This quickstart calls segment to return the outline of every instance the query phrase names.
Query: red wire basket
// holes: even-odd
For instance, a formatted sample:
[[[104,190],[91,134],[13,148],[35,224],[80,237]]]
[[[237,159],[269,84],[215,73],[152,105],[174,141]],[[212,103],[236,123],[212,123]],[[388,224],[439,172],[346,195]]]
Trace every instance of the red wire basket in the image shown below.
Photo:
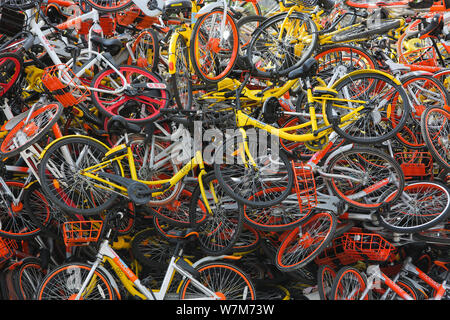
[[[308,214],[311,210],[317,206],[317,193],[315,180],[313,172],[311,166],[301,163],[296,163],[293,161],[291,162],[294,173],[294,185],[295,191],[297,195],[299,206],[300,213],[304,214]]]
[[[376,261],[386,261],[389,257],[393,250],[395,250],[395,247],[391,245],[388,241],[378,234],[374,233],[345,233],[343,237],[343,248],[347,255],[353,256],[360,258],[361,256],[363,260]]]
[[[64,107],[74,106],[85,100],[90,95],[90,91],[66,64],[59,64],[45,68],[42,78],[42,83]]]
[[[63,234],[64,242],[67,247],[80,246],[87,245],[92,242],[97,242],[101,232],[103,224],[103,220],[89,220],[85,221],[73,221],[67,222],[63,224]]]
[[[333,239],[331,245],[327,248],[315,259],[315,264],[322,265],[326,264],[333,268],[337,268],[342,265],[349,265],[354,264],[359,261],[379,261],[381,262],[390,259],[395,249],[391,244],[378,234],[355,232],[348,232],[350,233],[345,233],[341,236]]]
[[[394,158],[400,165],[405,176],[406,177],[422,177],[431,176],[433,173],[433,163],[431,154],[428,152],[420,152],[417,151],[413,152],[401,152],[394,154]]]
[[[0,238],[0,264],[8,260],[14,255],[14,251],[18,248],[17,243],[16,241],[9,239],[4,238]]]

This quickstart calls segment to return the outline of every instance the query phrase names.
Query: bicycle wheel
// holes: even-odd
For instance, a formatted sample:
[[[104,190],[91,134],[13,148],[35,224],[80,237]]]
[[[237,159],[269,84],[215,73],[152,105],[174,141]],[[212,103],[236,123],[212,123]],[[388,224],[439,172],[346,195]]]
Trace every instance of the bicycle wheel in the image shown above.
[[[318,39],[317,28],[314,22],[306,15],[298,12],[291,13],[293,14],[282,13],[272,17],[265,21],[259,28],[255,30],[247,49],[247,58],[251,65],[259,75],[263,77],[280,76],[285,76],[291,71],[297,68],[310,57],[315,49]]]
[[[253,208],[246,206],[243,207],[245,222],[259,230],[270,231],[278,231],[291,230],[292,228],[297,226],[307,219],[311,213],[311,209],[304,213],[300,208],[295,190],[292,190],[292,193],[285,198],[281,203],[272,206],[259,208]],[[270,192],[269,188],[268,192]]]
[[[255,130],[250,129],[246,131],[248,150],[246,150],[242,134],[241,132],[237,132],[228,138],[217,147],[214,158],[214,171],[219,182],[224,191],[232,198],[242,204],[252,207],[268,207],[278,204],[290,194],[293,186],[293,170],[287,156],[283,151],[279,149],[278,141],[269,144],[268,138],[265,131]]]
[[[41,264],[41,260],[34,257],[27,257],[22,260],[20,267],[17,271],[17,276],[16,280],[17,288],[17,294],[20,300],[33,300],[35,296],[37,288],[45,276],[46,274],[46,270],[44,270]]]
[[[111,117],[117,115],[124,117],[127,121],[138,124],[144,124],[155,120],[160,117],[160,109],[166,108],[169,103],[169,94],[166,86],[160,76],[142,68],[123,65],[118,68],[119,74],[113,69],[106,69],[100,72],[92,79],[91,86],[91,99],[96,108],[107,117]],[[119,92],[113,92],[124,88],[125,84],[120,75],[124,76],[129,86]],[[105,90],[102,92],[97,90]]]
[[[82,0],[84,1],[90,6],[95,9],[99,11],[106,12],[116,12],[125,9],[133,4],[133,0]]]
[[[350,45],[336,45],[322,48],[315,56],[315,58],[318,62],[318,76],[328,84],[329,82],[339,69],[337,68],[343,69],[342,72],[346,74],[356,70],[373,69],[377,69],[377,63],[372,56],[372,55],[362,48]]]
[[[18,81],[23,72],[23,59],[20,55],[12,53],[2,53],[0,56],[0,97],[1,97],[8,93],[11,89]]]
[[[276,266],[283,271],[291,271],[305,266],[313,260],[318,255],[319,255],[332,239],[336,228],[337,220],[333,213],[325,212],[321,212],[313,215],[305,222],[288,233],[281,243],[276,254]]]
[[[351,74],[342,78],[331,87],[338,92],[337,99],[344,99],[341,101],[331,100],[327,102],[326,109],[326,117],[338,134],[349,141],[360,144],[376,144],[390,139],[403,128],[410,114],[410,106],[407,94],[401,85],[397,83],[386,75],[376,72],[360,72],[362,73]],[[395,109],[395,114],[391,111]]]
[[[132,51],[135,58],[135,64],[139,67],[148,70],[152,72],[157,72],[158,67],[160,50],[158,37],[155,31],[151,29],[146,29],[148,30],[143,31],[138,34],[131,47],[131,51]],[[133,63],[132,57],[130,56],[127,63],[128,65],[132,65]]]
[[[34,237],[41,233],[42,229],[41,227],[49,223],[51,216],[51,211],[44,196],[36,190],[30,191],[24,191],[32,193],[29,195],[30,201],[29,200],[30,206],[33,211],[28,211],[24,206],[24,194],[20,199],[19,197],[25,186],[22,182],[16,181],[5,181],[5,183],[15,197],[19,198],[19,203],[14,203],[3,190],[0,193],[0,237],[22,240],[29,239]],[[41,223],[35,223],[35,220],[39,220]]]
[[[175,55],[176,59],[175,64],[175,73],[171,74],[171,81],[173,93],[175,100],[177,104],[178,108],[187,110],[191,109],[193,101],[192,80],[190,72],[190,66],[191,64],[188,49],[185,40],[182,35],[178,33],[173,33],[176,38],[176,48]]]
[[[42,188],[49,200],[63,210],[73,214],[88,215],[98,214],[112,205],[118,196],[118,195],[109,185],[90,178],[82,174],[82,171],[97,164],[101,163],[105,155],[108,150],[106,146],[95,140],[84,137],[68,136],[55,143],[47,149],[41,160],[39,168],[39,176]],[[117,162],[113,162],[105,168],[99,168],[94,174],[101,172],[111,173],[115,175],[120,175],[121,173]],[[107,177],[103,179],[109,181]]]
[[[0,156],[7,157],[11,157],[18,154],[40,140],[57,122],[62,114],[64,108],[58,102],[53,104],[49,104],[33,111],[31,115],[27,115],[10,130],[0,145]]]
[[[318,284],[318,288],[319,296],[321,300],[330,300],[330,295],[334,280],[336,276],[336,273],[334,269],[328,265],[321,265],[318,270],[317,274]]]
[[[242,206],[226,194],[214,174],[210,174],[202,178],[207,203],[211,209],[211,213],[208,212],[200,187],[196,187],[193,193],[190,208],[189,214],[191,225],[199,234],[199,245],[201,250],[209,255],[220,255],[229,253],[240,236],[243,224],[243,219]]]
[[[134,257],[144,266],[150,268],[153,272],[153,276],[159,275],[163,274],[169,263],[172,244],[155,230],[154,228],[147,228],[137,233],[133,238],[131,242],[131,249]]]
[[[448,171],[450,170],[449,160],[450,156],[449,148],[450,144],[450,114],[447,110],[435,107],[425,109],[421,117],[421,132],[429,151],[436,162],[438,164],[444,169]]]
[[[367,280],[365,275],[353,267],[347,266],[340,269],[336,275],[330,295],[331,300],[360,300],[362,297],[362,295],[367,286]],[[367,294],[363,299],[368,300],[369,298]]]
[[[37,300],[75,300],[80,289],[92,268],[92,266],[86,263],[80,263],[70,263],[62,265],[49,272],[38,287],[36,296]],[[101,270],[97,268],[92,276],[92,278],[80,297],[81,300],[116,300],[117,298],[115,291],[108,278]]]
[[[334,194],[350,205],[364,210],[373,210],[378,208],[385,203],[395,203],[400,197],[405,184],[405,178],[402,170],[399,164],[390,156],[374,148],[353,148],[353,149],[339,153],[329,162],[326,169],[326,173],[332,175],[326,182],[333,191]],[[397,190],[401,190],[388,199],[388,195]]]
[[[191,62],[194,70],[201,80],[207,83],[216,83],[224,79],[232,70],[235,64],[238,54],[239,44],[239,34],[234,20],[228,12],[225,18],[225,25],[222,32],[223,8],[217,8],[201,16],[195,23],[190,41],[190,52]]]
[[[239,60],[246,58],[246,52],[251,39],[252,35],[257,28],[267,19],[260,15],[249,15],[239,19],[236,25],[239,33],[240,46],[239,47],[239,57],[237,63],[240,67],[244,67],[244,64]]]
[[[256,300],[255,290],[250,278],[242,271],[238,268],[230,264],[221,262],[219,263],[211,263],[200,266],[197,270],[199,273],[197,279],[201,284],[217,294],[222,300]],[[205,299],[209,298],[189,279],[183,282],[183,284],[180,290],[180,299]]]
[[[426,230],[433,227],[438,224],[447,217],[450,209],[450,194],[447,186],[436,181],[413,181],[407,183],[403,190],[403,194],[397,201],[392,203],[387,210],[377,210],[377,216],[382,226],[389,230],[400,233],[411,233]],[[394,196],[396,192],[393,192],[386,197],[386,201],[390,201],[390,198]]]
[[[444,108],[450,104],[450,97],[443,83],[438,79],[431,76],[423,75],[418,76],[411,76],[403,80],[402,78],[403,86],[410,98],[411,104],[411,120],[408,120],[406,127],[411,131],[418,134],[414,134],[417,141],[412,140],[410,132],[404,132],[404,129],[398,133],[396,138],[403,144],[408,147],[416,149],[426,146],[420,133],[420,121],[422,113],[427,109],[433,107],[439,107]],[[395,115],[396,111],[395,108],[391,114]],[[391,122],[396,125],[395,119]]]

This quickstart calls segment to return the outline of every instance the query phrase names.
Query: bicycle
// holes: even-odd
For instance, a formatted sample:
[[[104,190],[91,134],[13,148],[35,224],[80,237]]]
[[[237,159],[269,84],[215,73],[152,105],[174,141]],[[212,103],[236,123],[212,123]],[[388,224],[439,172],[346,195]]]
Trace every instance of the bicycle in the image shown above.
[[[84,226],[74,223],[66,224],[65,240],[68,245],[100,239],[96,261],[91,265],[84,263],[70,263],[60,266],[49,273],[42,282],[35,298],[39,300],[48,299],[86,300],[91,299],[117,299],[121,297],[113,276],[103,265],[107,262],[115,272],[119,280],[130,294],[141,299],[161,300],[169,297],[166,293],[175,272],[181,274],[183,278],[179,292],[179,299],[199,299],[203,300],[238,299],[255,299],[255,291],[251,282],[237,267],[223,262],[215,262],[191,266],[183,257],[183,246],[191,236],[195,236],[195,232],[186,232],[172,235],[176,240],[174,251],[169,263],[160,290],[154,290],[146,287],[129,268],[123,262],[109,244],[112,234],[111,220],[118,217],[108,217],[100,233],[102,221],[91,221]],[[87,237],[83,230],[96,230],[92,237]],[[60,282],[59,278],[68,280],[69,276],[73,281]],[[57,285],[59,293],[54,291],[57,282],[64,286]],[[232,291],[228,291],[228,286],[232,283]],[[207,261],[211,258],[205,257],[202,261]]]

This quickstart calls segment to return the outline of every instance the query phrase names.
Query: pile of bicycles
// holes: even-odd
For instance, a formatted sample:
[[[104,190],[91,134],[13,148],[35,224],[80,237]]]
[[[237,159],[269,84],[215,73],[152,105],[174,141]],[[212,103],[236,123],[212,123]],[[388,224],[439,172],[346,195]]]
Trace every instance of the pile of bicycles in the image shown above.
[[[139,0],[3,0],[0,9],[0,298],[7,300],[107,300],[111,299],[284,300],[437,300],[450,298],[449,276],[450,250],[449,231],[450,107],[450,4],[446,1],[364,2],[320,0],[273,1]]]

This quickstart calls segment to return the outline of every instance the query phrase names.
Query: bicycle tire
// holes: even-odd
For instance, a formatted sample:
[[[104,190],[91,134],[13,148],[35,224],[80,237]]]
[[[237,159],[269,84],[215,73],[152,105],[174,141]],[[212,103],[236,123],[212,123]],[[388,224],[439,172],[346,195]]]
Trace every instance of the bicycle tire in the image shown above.
[[[238,20],[236,25],[238,30],[240,43],[239,48],[239,55],[236,62],[236,66],[237,68],[245,70],[246,67],[248,67],[243,60],[246,59],[246,51],[249,44],[252,36],[254,32],[267,18],[260,15],[252,15],[248,16],[245,16]]]
[[[231,15],[227,12],[225,26],[228,28],[223,32],[229,34],[230,41],[227,40],[226,44],[221,44],[221,35],[216,33],[221,31],[221,21],[224,12],[222,8],[217,8],[203,15],[196,21],[193,29],[189,47],[192,67],[199,78],[207,83],[216,83],[224,79],[232,71],[238,57],[239,45],[239,34],[236,25],[236,23]],[[213,19],[214,24],[216,21],[220,24],[215,27],[210,26],[215,33],[212,35],[208,33],[212,30],[200,30],[207,20],[214,15],[217,15],[221,18]],[[214,58],[211,60],[206,60],[210,54]],[[202,57],[198,56],[202,53]]]
[[[0,146],[0,157],[13,157],[29,147],[33,144],[38,142],[41,138],[45,136],[49,131],[58,121],[63,112],[63,106],[58,103],[52,103],[33,111],[32,114],[24,118],[20,121],[11,129],[3,140]],[[21,139],[26,139],[26,141],[15,141],[16,136],[20,136]],[[25,123],[28,117],[28,122],[26,125]]]
[[[355,292],[349,292],[353,294],[349,300],[354,300],[359,299],[358,295],[362,294],[367,286],[367,279],[365,275],[355,268],[349,266],[345,266],[338,271],[335,278],[331,292],[331,300],[347,300],[349,299],[342,299],[348,289],[346,286],[351,285],[351,289],[359,289]],[[368,295],[366,295],[365,300],[368,300]]]
[[[40,259],[33,257],[25,257],[21,262],[21,264],[16,274],[17,275],[16,282],[16,290],[19,300],[32,300],[35,296],[36,290],[41,282],[45,276],[46,272],[43,268]]]
[[[335,270],[330,266],[328,265],[321,265],[318,270],[317,272],[318,286],[318,291],[320,299],[321,300],[330,300],[329,297],[333,284],[336,274]]]
[[[317,51],[314,57],[318,62],[318,76],[328,84],[331,79],[337,70],[337,67],[342,66],[346,66],[346,72],[349,73],[353,71],[367,69],[378,69],[378,63],[369,52],[363,48],[352,45],[333,45],[331,46],[326,46]]]
[[[24,64],[23,57],[17,54],[13,53],[0,53],[0,97],[6,95],[14,86],[20,79],[23,73],[24,69]]]
[[[385,153],[374,148],[369,148],[355,147],[350,150],[342,152],[333,157],[328,164],[326,170],[326,174],[340,174],[344,176],[340,177],[334,177],[326,180],[326,182],[336,196],[343,200],[351,206],[364,210],[374,210],[386,203],[395,203],[400,197],[405,184],[405,178],[402,170],[399,164],[391,157]],[[387,202],[385,198],[388,191],[392,192],[396,190],[400,190]],[[356,177],[357,181],[349,179]],[[369,198],[365,196],[371,195]]]
[[[122,65],[117,70],[124,75],[128,83],[135,86],[129,91],[126,90],[118,94],[113,93],[114,89],[102,83],[112,83],[123,87],[122,80],[113,68],[105,69],[95,75],[91,82],[91,100],[94,105],[104,116],[109,117],[117,115],[123,116],[128,122],[143,125],[155,121],[161,116],[160,110],[169,106],[169,96],[168,89],[160,76],[145,69],[136,66]],[[151,83],[161,84],[161,88],[150,88]],[[101,89],[105,90],[110,89],[112,93],[99,92],[94,89]]]
[[[288,17],[288,13],[281,13],[269,18],[258,27],[253,34],[247,50],[247,58],[257,75],[266,78],[286,76],[289,72],[301,66],[313,53],[318,42],[318,37],[317,28],[314,22],[305,14],[298,12],[294,12]],[[302,27],[296,27],[297,30],[281,30],[278,24],[283,22],[287,17],[302,23]],[[305,43],[298,41],[303,37],[303,33],[307,33]],[[295,41],[291,43],[287,34],[294,32],[291,36]],[[282,50],[275,57],[274,52],[277,50]],[[269,60],[263,62],[264,53]],[[281,41],[286,41],[288,44],[280,44]],[[304,47],[307,43],[307,48],[303,51]],[[261,47],[262,53],[258,52]],[[298,57],[299,49],[301,55]],[[301,29],[302,33],[297,32]],[[292,23],[290,25],[296,25]]]
[[[381,225],[388,230],[400,233],[413,233],[430,229],[446,219],[450,211],[450,192],[445,184],[435,181],[408,181],[403,189],[403,193],[409,196],[405,199],[401,198],[395,202],[392,202],[389,208],[385,210],[377,210],[377,217]],[[387,202],[393,194],[387,196]]]
[[[216,263],[208,263],[197,268],[198,273],[198,280],[205,286],[217,294],[220,298],[228,300],[256,300],[256,292],[253,284],[250,278],[241,270],[237,267],[227,263],[221,262]],[[180,289],[180,299],[188,299],[192,296],[194,298],[205,297],[205,294],[195,287],[191,280],[189,279],[184,281],[182,286]]]
[[[411,107],[406,93],[402,86],[384,74],[379,72],[368,72],[353,73],[342,78],[331,87],[339,93],[337,97],[346,100],[351,100],[358,101],[349,106],[349,102],[343,101],[341,105],[336,101],[327,101],[325,113],[334,130],[342,137],[348,141],[360,144],[375,144],[383,142],[395,136],[404,126],[410,114]],[[395,128],[392,124],[393,119],[390,114],[393,104],[397,111],[395,121]],[[343,117],[361,107],[362,109],[347,120],[342,120]]]
[[[146,69],[152,72],[157,72],[158,68],[158,64],[160,59],[160,46],[158,37],[156,33],[153,29],[147,29],[140,32],[136,37],[131,48],[132,51],[136,60],[136,66]],[[128,66],[132,64],[132,60],[130,55],[127,62]]]
[[[59,207],[64,211],[75,214],[86,215],[96,215],[109,208],[114,202],[119,195],[114,192],[108,191],[92,185],[88,178],[84,178],[78,173],[82,165],[88,166],[92,163],[100,163],[108,149],[107,147],[96,140],[85,137],[77,136],[66,136],[49,147],[44,154],[41,160],[38,173],[43,191],[50,201]],[[121,171],[117,162],[112,162],[108,169],[114,174],[121,175]],[[70,150],[71,160],[76,166],[68,163],[64,155],[65,150]],[[58,176],[53,174],[51,168],[58,168],[65,171],[58,172]],[[73,156],[81,157],[74,163]],[[99,190],[103,190],[103,193],[99,193]],[[101,183],[96,180],[96,184]],[[72,193],[67,193],[66,189]]]
[[[277,251],[275,261],[278,268],[282,271],[292,271],[304,267],[314,260],[330,242],[333,238],[337,223],[337,219],[333,213],[327,212],[320,212],[314,214],[299,226],[290,231],[282,241]]]
[[[437,164],[447,171],[450,171],[448,140],[450,130],[450,126],[449,122],[450,118],[450,112],[441,108],[434,107],[426,109],[422,114],[421,119],[421,132],[429,151]]]
[[[86,263],[78,262],[68,263],[57,267],[48,273],[37,290],[36,297],[37,300],[71,300],[75,299],[79,289],[83,282],[83,276],[86,276],[92,268],[92,266]],[[90,286],[89,296],[81,298],[84,300],[116,300],[117,296],[115,292],[115,289],[104,272],[101,269],[97,268],[94,274],[96,282],[96,286]]]
[[[31,192],[35,195],[35,205],[34,207],[35,211],[24,210],[23,200],[19,202],[18,205],[14,205],[4,197],[4,193],[0,191],[0,197],[2,198],[0,210],[0,223],[2,227],[0,230],[0,237],[19,240],[24,240],[33,238],[41,233],[43,224],[48,224],[51,217],[51,213],[49,208],[46,204],[46,201],[44,196],[34,191],[26,191]],[[26,187],[22,182],[16,181],[8,181],[7,179],[6,184],[16,197]],[[36,218],[31,218],[32,215],[41,215],[40,225],[35,223]]]
[[[192,108],[193,100],[192,78],[190,72],[190,68],[191,62],[187,45],[185,40],[181,34],[177,32],[173,34],[173,37],[176,37],[176,52],[174,53],[176,58],[175,63],[175,73],[171,74],[171,80],[173,95],[175,99],[177,105],[179,109],[189,110]]]

